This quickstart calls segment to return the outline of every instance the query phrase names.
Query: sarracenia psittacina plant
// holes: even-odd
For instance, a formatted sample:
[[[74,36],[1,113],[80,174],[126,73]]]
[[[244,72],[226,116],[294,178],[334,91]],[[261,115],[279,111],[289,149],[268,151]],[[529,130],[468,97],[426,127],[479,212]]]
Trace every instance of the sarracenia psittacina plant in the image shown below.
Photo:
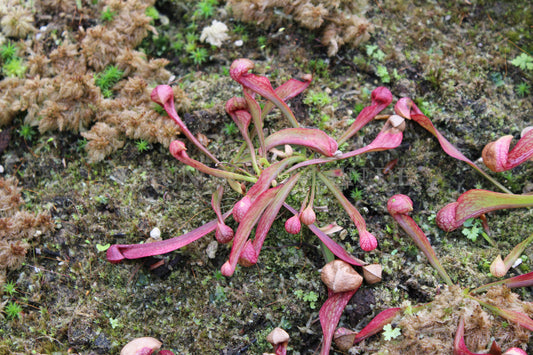
[[[254,65],[248,59],[238,59],[231,66],[229,75],[243,86],[244,98],[232,97],[226,104],[226,111],[235,122],[244,139],[243,145],[229,162],[220,163],[193,135],[175,112],[172,87],[165,85],[156,87],[151,96],[153,100],[163,106],[170,116],[179,126],[186,137],[216,165],[207,164],[188,155],[185,143],[178,140],[171,142],[170,152],[177,159],[203,173],[227,180],[233,189],[244,196],[233,205],[229,212],[222,212],[220,204],[222,188],[213,194],[212,205],[218,219],[181,236],[160,242],[138,245],[114,245],[108,251],[109,260],[115,262],[128,259],[165,253],[183,246],[212,231],[220,243],[231,242],[233,230],[224,221],[230,214],[237,223],[229,259],[222,268],[223,275],[229,276],[233,274],[237,263],[247,266],[255,264],[267,234],[282,205],[295,215],[287,223],[287,229],[294,234],[300,231],[302,221],[339,258],[354,265],[366,265],[353,257],[314,225],[316,217],[313,208],[316,176],[328,180],[327,185],[349,214],[359,230],[361,247],[365,250],[373,250],[377,245],[377,239],[366,230],[364,219],[348,201],[326,174],[320,172],[320,165],[332,160],[345,159],[363,153],[395,148],[402,141],[403,119],[395,115],[391,116],[377,137],[369,145],[344,154],[338,150],[339,142],[344,142],[392,102],[392,95],[387,88],[377,88],[372,94],[372,104],[363,111],[337,142],[321,130],[301,127],[285,101],[301,93],[311,83],[311,75],[305,75],[303,81],[291,79],[274,90],[268,78],[250,72]],[[310,203],[298,213],[284,202],[294,188],[307,179],[310,175],[313,182]],[[274,106],[278,107],[292,126],[265,136],[263,128],[263,121]],[[269,152],[279,146],[285,146],[287,152],[282,160],[269,159]],[[250,239],[250,235],[255,227],[255,237]],[[277,182],[282,177],[282,183]]]
[[[503,191],[507,193],[512,193],[507,189],[479,168],[476,164],[466,157],[453,145],[436,129],[429,118],[422,113],[422,112],[410,98],[404,97],[399,100],[395,105],[394,109],[397,115],[416,122],[436,137],[443,150],[452,157],[465,162]]]
[[[511,135],[504,136],[495,141],[490,143],[485,146],[482,152],[483,163],[491,170],[495,172],[501,172],[509,170],[529,160],[533,157],[533,127],[528,127],[523,130],[520,139],[513,149],[509,151],[510,144],[513,138]]]
[[[477,189],[473,189],[462,194],[456,201],[449,204],[444,207],[437,213],[436,220],[437,225],[443,230],[449,232],[459,228],[468,219],[478,217],[488,212],[504,209],[530,207],[533,206],[533,195],[520,195],[500,193],[486,190]]]
[[[425,234],[412,218],[408,215],[413,209],[413,205],[412,201],[407,195],[398,194],[393,196],[388,200],[387,207],[388,211],[395,220],[411,238],[419,249],[423,252],[428,259],[430,263],[437,271],[444,280],[449,286],[454,284],[441,264]]]
[[[435,253],[423,231],[418,227],[413,219],[407,215],[412,209],[412,202],[408,196],[398,194],[390,198],[387,205],[388,211],[413,240],[419,249],[422,250],[430,262],[443,278],[449,286],[452,286],[452,281],[445,270],[440,263]],[[483,301],[473,295],[494,286],[504,284],[510,288],[517,287],[525,287],[533,285],[533,273],[528,274],[496,282],[479,287],[470,292],[468,289],[463,292],[464,297],[469,298],[477,302],[494,313],[510,321],[517,323],[526,329],[533,330],[533,321],[524,313],[512,310],[506,310]],[[467,351],[466,347],[460,347],[455,347],[461,351]],[[469,352],[458,352],[454,354],[473,354]]]

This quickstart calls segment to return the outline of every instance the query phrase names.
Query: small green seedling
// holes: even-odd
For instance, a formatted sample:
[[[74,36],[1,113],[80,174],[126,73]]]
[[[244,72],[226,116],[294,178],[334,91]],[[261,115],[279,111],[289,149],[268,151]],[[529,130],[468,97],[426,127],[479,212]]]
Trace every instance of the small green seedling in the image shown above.
[[[106,67],[103,71],[99,73],[94,76],[95,84],[101,89],[103,97],[108,98],[112,96],[112,92],[111,89],[116,83],[122,79],[124,72],[113,65]]]
[[[525,53],[521,53],[521,55],[515,58],[511,61],[511,64],[518,67],[523,70],[533,70],[533,57]]]
[[[150,148],[149,143],[146,141],[142,139],[141,139],[137,141],[136,140],[135,144],[139,153],[142,153],[148,151]]]
[[[111,243],[108,243],[104,245],[98,244],[96,244],[96,249],[99,251],[97,252],[102,252],[107,251],[108,248],[109,250],[110,244]]]
[[[388,341],[395,339],[401,335],[401,329],[399,328],[393,328],[391,324],[388,324],[383,327],[383,332],[382,334],[385,340]]]
[[[16,293],[17,293],[15,286],[15,283],[12,281],[8,281],[10,282],[5,283],[3,287],[3,292],[10,296],[12,296]]]
[[[233,135],[238,133],[239,131],[238,127],[237,126],[234,122],[229,122],[231,123],[226,123],[225,122],[224,127],[222,130],[224,134],[229,135]]]
[[[36,133],[34,129],[29,125],[25,125],[21,126],[18,132],[19,136],[23,138],[23,139],[27,141],[31,141],[33,137]]]
[[[21,318],[22,308],[20,305],[14,302],[9,302],[6,306],[4,310],[8,319],[12,319],[12,320],[16,318],[19,319]]]
[[[207,50],[204,48],[196,48],[191,52],[189,56],[195,65],[200,65],[207,61],[209,55],[208,54]]]
[[[106,8],[106,9],[101,15],[101,20],[104,22],[110,22],[113,20],[117,13],[116,11],[112,11],[110,8]]]
[[[316,301],[318,300],[319,296],[316,292],[313,291],[305,292],[302,290],[296,290],[293,292],[297,299],[307,302],[308,302],[311,309],[316,309]]]
[[[4,63],[6,63],[10,61],[16,57],[17,47],[11,42],[7,42],[9,43],[5,43],[0,46],[0,57]]]
[[[150,6],[146,8],[145,13],[148,17],[152,18],[152,20],[156,20],[159,19],[159,14],[158,10],[154,7],[152,6]]]

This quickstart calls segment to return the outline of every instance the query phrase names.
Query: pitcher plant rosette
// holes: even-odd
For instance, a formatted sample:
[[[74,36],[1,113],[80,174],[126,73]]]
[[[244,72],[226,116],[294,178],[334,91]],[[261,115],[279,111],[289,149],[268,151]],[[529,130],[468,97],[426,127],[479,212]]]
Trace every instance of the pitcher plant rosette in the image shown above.
[[[213,232],[218,243],[232,243],[229,259],[221,266],[221,273],[228,277],[234,275],[237,265],[249,266],[257,264],[264,240],[283,207],[291,215],[284,222],[285,230],[291,234],[299,234],[304,223],[330,253],[325,253],[328,264],[322,269],[322,279],[328,287],[328,298],[320,310],[319,316],[324,335],[321,354],[328,354],[333,339],[340,349],[346,349],[380,331],[397,316],[404,312],[402,308],[389,308],[379,314],[358,333],[341,327],[335,330],[345,307],[364,280],[352,267],[358,267],[369,284],[381,281],[381,265],[367,263],[354,257],[316,225],[315,198],[324,190],[317,187],[319,181],[347,213],[358,231],[360,248],[366,252],[374,250],[378,245],[376,237],[369,231],[362,215],[343,193],[334,180],[341,170],[330,171],[326,164],[341,161],[361,154],[397,148],[402,141],[407,119],[416,122],[436,137],[443,150],[452,157],[464,161],[505,193],[499,193],[482,190],[470,190],[439,212],[436,219],[438,226],[447,231],[455,230],[466,220],[497,209],[532,206],[532,195],[514,195],[464,155],[444,137],[410,98],[401,98],[394,107],[395,114],[378,116],[387,119],[381,130],[370,144],[350,151],[343,152],[338,148],[348,146],[347,141],[392,103],[392,93],[386,87],[378,87],[371,93],[371,104],[362,110],[351,125],[335,140],[321,129],[302,127],[287,102],[304,91],[312,81],[311,75],[304,75],[301,80],[291,79],[274,89],[267,77],[251,73],[255,63],[247,59],[236,59],[230,67],[230,77],[243,87],[243,97],[230,97],[224,108],[240,131],[243,143],[229,161],[222,162],[192,134],[175,111],[173,89],[167,85],[156,86],[150,98],[162,107],[178,126],[188,143],[178,140],[173,141],[169,148],[171,155],[181,162],[203,173],[225,180],[230,188],[242,196],[223,212],[221,205],[225,186],[220,184],[212,196],[211,206],[216,216],[213,220],[185,234],[165,240],[143,244],[114,244],[107,251],[107,259],[112,263],[168,253],[187,245]],[[426,256],[448,286],[455,284],[440,263],[427,238],[408,213],[412,210],[412,201],[405,195],[396,195],[389,200],[388,211]],[[533,157],[533,130],[526,131],[514,149],[508,152],[512,137],[504,137],[488,145],[483,152],[483,158],[487,166],[495,171],[508,170]],[[528,329],[533,329],[533,321],[523,314],[483,304],[495,313]],[[274,107],[280,110],[289,127],[268,134],[263,124]],[[533,236],[525,241],[494,269],[504,273],[527,245],[533,241]],[[531,286],[533,275],[529,274],[523,277],[507,279],[499,282],[509,287]],[[469,354],[462,342],[462,324],[460,322],[455,345],[455,354]],[[287,203],[287,197],[295,197],[297,191],[308,191],[297,209]],[[288,338],[273,343],[276,353],[285,354]],[[187,145],[193,146],[206,157],[202,161],[189,156]],[[464,295],[481,303],[473,294],[485,290],[484,286],[470,292],[466,291]],[[237,227],[232,228],[225,222],[231,215]],[[513,348],[504,354],[512,354]]]
[[[117,263],[125,259],[133,259],[162,254],[178,249],[214,231],[216,239],[221,243],[233,242],[229,258],[221,269],[224,276],[232,276],[237,264],[248,266],[257,263],[262,246],[273,223],[283,207],[293,214],[284,225],[289,233],[300,233],[301,224],[306,225],[334,255],[352,265],[362,266],[366,264],[349,254],[315,225],[316,216],[314,206],[318,179],[323,183],[346,211],[358,230],[360,247],[366,252],[377,248],[377,238],[368,230],[362,215],[346,197],[324,168],[324,164],[349,158],[364,153],[395,148],[402,142],[404,119],[396,115],[389,116],[381,131],[369,145],[347,152],[341,152],[338,147],[354,135],[392,102],[392,93],[382,86],[372,92],[370,106],[364,108],[350,127],[336,140],[320,129],[302,127],[286,102],[306,89],[312,80],[311,75],[305,75],[302,80],[291,79],[274,90],[267,77],[250,73],[254,66],[253,62],[247,59],[237,59],[231,65],[230,76],[243,87],[243,97],[234,97],[228,100],[225,106],[226,111],[238,127],[244,142],[230,162],[222,163],[195,137],[176,113],[172,88],[167,85],[159,85],[152,91],[151,99],[162,106],[179,127],[183,134],[210,162],[204,163],[188,155],[187,145],[181,140],[172,141],[169,148],[171,154],[177,159],[203,173],[225,179],[230,187],[243,196],[228,211],[222,211],[220,204],[224,189],[221,185],[212,196],[212,206],[217,218],[203,226],[177,237],[152,243],[127,245],[121,244],[112,245],[107,252],[109,262]],[[279,109],[290,126],[265,136],[264,122],[267,116],[275,106]],[[309,184],[304,187],[309,193],[298,210],[289,205],[285,201],[298,184]],[[224,221],[231,215],[237,224],[235,231]],[[285,147],[284,153],[276,147]],[[252,239],[251,232],[255,227],[255,234]]]

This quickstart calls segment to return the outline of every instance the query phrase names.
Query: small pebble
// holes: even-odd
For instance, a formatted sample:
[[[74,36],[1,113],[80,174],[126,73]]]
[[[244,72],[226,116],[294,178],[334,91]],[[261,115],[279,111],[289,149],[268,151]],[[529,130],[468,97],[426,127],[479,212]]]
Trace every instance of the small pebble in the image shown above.
[[[159,228],[155,227],[150,232],[150,237],[155,240],[159,240],[161,237],[161,232]]]
[[[208,258],[213,259],[216,257],[216,253],[218,248],[218,243],[217,241],[213,241],[207,246],[206,251],[206,253],[208,257]]]

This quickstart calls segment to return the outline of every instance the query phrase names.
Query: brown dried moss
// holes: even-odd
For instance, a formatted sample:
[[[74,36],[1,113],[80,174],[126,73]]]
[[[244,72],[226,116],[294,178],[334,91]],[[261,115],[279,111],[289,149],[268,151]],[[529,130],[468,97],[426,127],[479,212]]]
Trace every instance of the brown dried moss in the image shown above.
[[[88,141],[86,148],[91,162],[99,161],[123,146],[126,137],[160,143],[167,147],[180,131],[170,119],[162,117],[154,111],[150,98],[151,86],[168,82],[171,75],[164,67],[169,63],[164,59],[149,59],[142,53],[134,49],[153,28],[150,24],[151,19],[145,13],[147,7],[153,5],[153,1],[131,1],[108,0],[96,5],[87,4],[83,11],[96,12],[93,18],[99,18],[97,11],[108,9],[117,13],[112,21],[95,25],[86,29],[81,26],[71,33],[66,23],[63,35],[65,40],[58,46],[53,45],[50,33],[40,33],[39,40],[34,35],[33,42],[19,43],[20,49],[28,55],[28,71],[25,79],[6,78],[0,82],[0,126],[9,125],[18,112],[25,111],[24,123],[39,127],[40,133],[51,130],[81,132]],[[113,87],[116,97],[105,99],[95,83],[94,76],[111,64],[124,71],[123,79]],[[67,15],[73,5],[63,1],[50,1],[40,0],[35,6],[50,13]],[[190,102],[181,89],[175,87],[177,110],[189,109]],[[52,45],[54,49],[47,50]]]
[[[465,318],[465,343],[471,352],[481,352],[486,351],[494,339],[503,350],[512,347],[518,347],[528,342],[530,331],[512,322],[508,322],[506,327],[502,326],[503,319],[494,315],[482,307],[477,301],[464,297],[462,289],[457,285],[443,291],[426,307],[412,315],[405,316],[398,324],[402,331],[402,335],[399,341],[388,342],[381,350],[388,354],[451,354],[453,350],[453,341],[461,315]],[[492,287],[486,294],[477,296],[483,301],[505,309],[522,312],[530,316],[533,316],[533,304],[519,300],[517,295],[504,286]]]
[[[19,38],[24,38],[29,34],[35,31],[33,24],[34,20],[31,10],[31,6],[18,1],[7,1],[5,5],[0,5],[0,28],[3,34],[8,37]]]
[[[43,234],[53,229],[53,224],[50,215],[46,213],[33,214],[23,210],[18,210],[22,203],[21,192],[22,189],[17,186],[18,182],[15,178],[4,179],[0,177],[0,285],[5,281],[5,274],[8,269],[16,269],[21,265],[30,246],[29,242]]]
[[[367,6],[366,1],[317,1],[301,0],[297,1],[277,0],[230,0],[229,3],[236,18],[241,21],[260,25],[269,26],[275,21],[281,21],[281,16],[276,13],[276,8],[281,8],[284,14],[294,16],[294,20],[305,28],[319,31],[321,38],[321,43],[328,48],[328,56],[334,56],[342,45],[356,46],[369,39],[373,27],[365,18],[361,17],[364,13]]]

